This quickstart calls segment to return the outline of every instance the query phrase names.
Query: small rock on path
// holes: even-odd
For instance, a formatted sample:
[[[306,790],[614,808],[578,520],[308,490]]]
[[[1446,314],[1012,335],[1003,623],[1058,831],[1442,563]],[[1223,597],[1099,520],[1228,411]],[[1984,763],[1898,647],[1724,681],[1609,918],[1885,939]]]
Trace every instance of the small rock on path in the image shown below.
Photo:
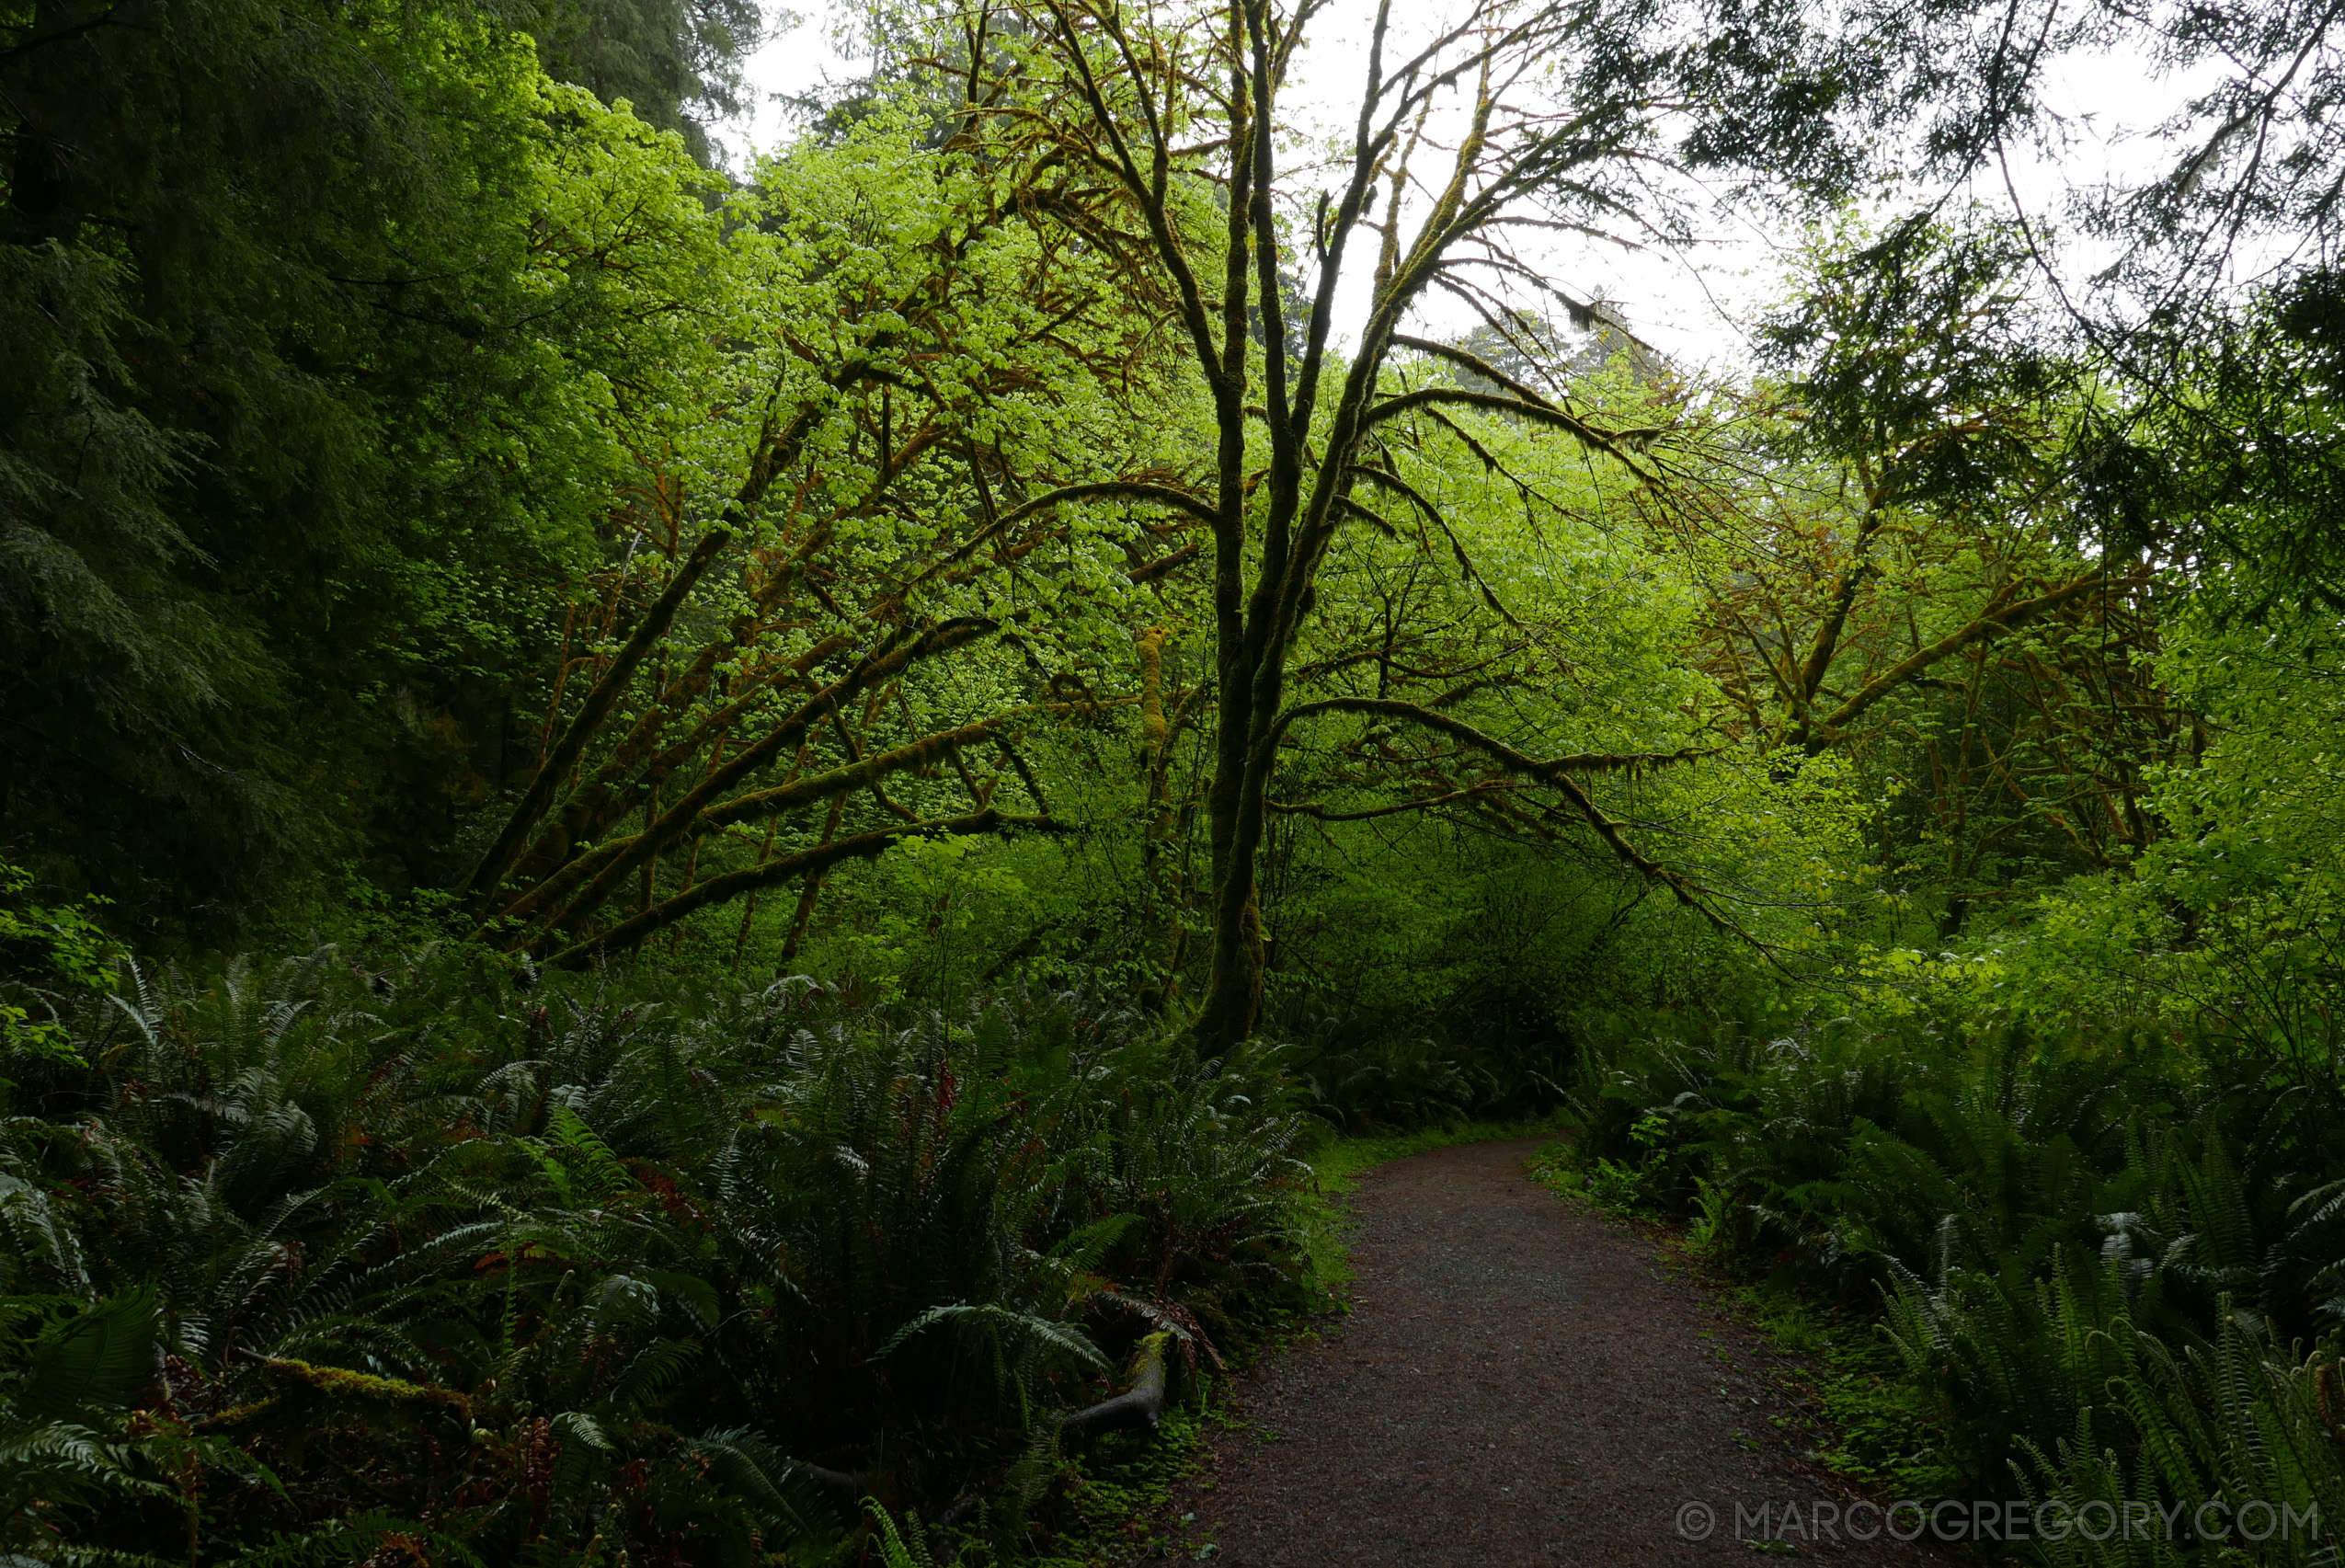
[[[1356,1282],[1351,1313],[1322,1340],[1275,1357],[1237,1401],[1245,1426],[1216,1435],[1207,1478],[1190,1482],[1172,1511],[1195,1510],[1195,1525],[1174,1530],[1178,1562],[1212,1542],[1207,1560],[1234,1568],[1610,1568],[1646,1564],[1752,1563],[1760,1553],[1736,1538],[1736,1510],[1773,1506],[1767,1536],[1790,1503],[1807,1529],[1819,1501],[1846,1509],[1859,1495],[1791,1452],[1769,1418],[1795,1413],[1767,1373],[1785,1365],[1699,1288],[1667,1273],[1656,1245],[1536,1185],[1522,1170],[1537,1141],[1457,1146],[1402,1159],[1367,1174],[1352,1201]],[[1940,1550],[1836,1534],[1841,1541],[1792,1539],[1798,1556],[1850,1564],[1945,1564],[1956,1560]],[[1715,1528],[1691,1540],[1678,1520],[1688,1505],[1707,1505]]]

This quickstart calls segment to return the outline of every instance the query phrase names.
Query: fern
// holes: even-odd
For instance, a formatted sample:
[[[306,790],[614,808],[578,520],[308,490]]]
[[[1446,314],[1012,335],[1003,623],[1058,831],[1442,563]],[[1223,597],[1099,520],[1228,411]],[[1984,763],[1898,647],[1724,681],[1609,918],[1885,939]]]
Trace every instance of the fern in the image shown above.
[[[935,1561],[928,1547],[925,1535],[916,1521],[908,1520],[909,1529],[900,1529],[896,1519],[875,1498],[864,1498],[864,1507],[875,1527],[875,1541],[884,1568],[936,1568]]]
[[[311,1531],[282,1533],[264,1547],[228,1559],[223,1568],[320,1568],[326,1564],[372,1561],[393,1540],[428,1549],[433,1554],[427,1560],[459,1564],[466,1568],[484,1568],[483,1560],[458,1539],[421,1522],[375,1509],[335,1520]]]
[[[2272,1564],[2333,1564],[2335,1524],[2345,1509],[2345,1445],[2322,1405],[2319,1384],[2331,1356],[2293,1357],[2234,1315],[2214,1340],[2179,1351],[2143,1335],[2143,1355],[2115,1384],[2115,1393],[2136,1438],[2132,1458],[2079,1436],[2029,1454],[2039,1494],[2073,1511],[2095,1502],[2156,1501],[2190,1518],[2211,1504],[2216,1519],[2235,1518],[2250,1504],[2275,1511],[2271,1520],[2256,1516],[2264,1541],[2235,1538],[2227,1560]],[[2177,1563],[2186,1560],[2179,1542],[2100,1542],[2077,1534],[2050,1549],[2048,1558],[2062,1568],[2111,1568],[2118,1563]],[[2317,1535],[2304,1528],[2305,1520],[2317,1520]]]
[[[589,1550],[747,1565],[778,1550],[818,1561],[841,1528],[792,1454],[873,1471],[906,1498],[958,1494],[977,1470],[1018,1464],[1047,1413],[1106,1367],[1092,1331],[1136,1313],[1211,1353],[1198,1314],[1245,1310],[1249,1290],[1284,1281],[1291,1117],[1259,1052],[1206,1063],[1174,1042],[1129,1036],[1124,1014],[1065,995],[913,1019],[852,1013],[803,987],[685,1012],[626,1001],[606,977],[541,975],[519,1009],[505,970],[473,948],[453,948],[361,976],[330,948],[200,980],[173,969],[125,969],[119,995],[73,1024],[90,1075],[55,1101],[93,1108],[71,1120],[0,1120],[0,1219],[16,1299],[0,1302],[0,1387],[53,1389],[70,1418],[0,1428],[19,1456],[6,1484],[53,1502],[36,1556],[141,1552],[200,1494],[206,1563],[335,1562],[411,1549],[444,1561],[567,1560]],[[132,1439],[118,1417],[168,1367]],[[97,1333],[118,1318],[148,1324],[143,1339]]]
[[[154,1380],[157,1310],[154,1287],[143,1285],[51,1325],[31,1344],[25,1378],[15,1391],[17,1407],[35,1419],[55,1422],[81,1421],[129,1407],[137,1391]]]
[[[746,1428],[711,1432],[688,1443],[689,1449],[705,1461],[715,1482],[746,1505],[764,1538],[767,1550],[787,1551],[795,1560],[822,1563],[837,1550],[842,1532],[836,1512],[790,1463]]]

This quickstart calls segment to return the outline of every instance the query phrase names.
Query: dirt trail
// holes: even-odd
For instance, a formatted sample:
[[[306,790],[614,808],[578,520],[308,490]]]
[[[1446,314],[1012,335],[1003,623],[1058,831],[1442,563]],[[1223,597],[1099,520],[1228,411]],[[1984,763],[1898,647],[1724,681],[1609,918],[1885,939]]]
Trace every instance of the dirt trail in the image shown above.
[[[1784,1540],[1782,1506],[1798,1505],[1797,1554],[1852,1564],[1951,1562],[1877,1531],[1865,1542],[1816,1539],[1818,1502],[1847,1509],[1856,1496],[1791,1452],[1769,1417],[1790,1413],[1768,1374],[1781,1364],[1697,1288],[1665,1273],[1656,1246],[1534,1184],[1521,1169],[1535,1142],[1460,1146],[1403,1159],[1367,1175],[1354,1200],[1355,1310],[1325,1340],[1278,1356],[1237,1401],[1248,1426],[1218,1435],[1210,1477],[1191,1484],[1172,1513],[1195,1510],[1195,1524],[1172,1529],[1184,1562],[1209,1540],[1208,1561],[1241,1568],[1335,1568],[1387,1564],[1430,1568],[1611,1568],[1611,1564],[1751,1562],[1735,1524],[1771,1505],[1768,1527],[1739,1532]],[[1687,1505],[1707,1505],[1716,1524],[1705,1539],[1688,1539],[1678,1520]]]

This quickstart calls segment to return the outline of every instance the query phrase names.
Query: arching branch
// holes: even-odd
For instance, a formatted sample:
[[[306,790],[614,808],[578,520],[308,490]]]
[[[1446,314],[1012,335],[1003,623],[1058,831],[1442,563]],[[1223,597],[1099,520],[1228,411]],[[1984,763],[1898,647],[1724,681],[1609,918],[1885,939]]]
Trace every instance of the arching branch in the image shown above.
[[[1529,422],[1565,431],[1586,445],[1610,456],[1649,485],[1660,480],[1630,453],[1629,445],[1649,441],[1660,432],[1642,427],[1610,432],[1561,408],[1539,402],[1447,387],[1427,387],[1390,396],[1363,417],[1364,427],[1374,428],[1413,409],[1442,406],[1463,406],[1516,417]]]
[[[635,948],[654,933],[698,910],[759,889],[782,885],[853,859],[875,857],[907,839],[976,835],[1016,826],[1046,831],[1063,830],[1062,825],[1046,818],[1011,817],[990,807],[967,815],[879,830],[826,844],[755,867],[712,877],[643,911],[609,931],[573,944],[548,960],[552,967],[576,969]]]
[[[1210,524],[1217,521],[1218,515],[1209,504],[1171,486],[1147,481],[1115,480],[1058,486],[1001,513],[906,587],[914,588],[969,558],[986,544],[1017,523],[1060,506],[1099,499],[1126,499],[1162,505]]]
[[[1717,754],[1724,748],[1687,749],[1666,753],[1573,753],[1545,761],[1532,758],[1459,719],[1419,704],[1390,698],[1329,698],[1296,706],[1282,716],[1278,727],[1281,732],[1301,720],[1333,712],[1403,720],[1439,732],[1502,763],[1511,771],[1550,782],[1555,777],[1576,773],[1612,772],[1638,773],[1647,768],[1688,762]]]
[[[600,867],[582,893],[548,923],[563,926],[589,915],[604,902],[629,872],[686,833],[710,806],[786,749],[795,746],[809,727],[822,721],[850,698],[901,673],[915,661],[965,646],[995,628],[991,620],[967,616],[945,623],[863,661],[853,670],[800,706],[789,718],[710,772],[701,783]],[[532,899],[540,910],[547,906],[533,894]]]
[[[665,633],[680,607],[733,535],[730,527],[719,526],[705,533],[616,656],[555,746],[548,753],[494,842],[476,865],[465,887],[466,900],[475,904],[490,896],[518,859],[526,840],[646,657]]]
[[[1454,717],[1414,704],[1388,699],[1334,698],[1300,705],[1281,715],[1280,731],[1301,720],[1322,714],[1344,713],[1402,720],[1439,733],[1492,759],[1511,773],[1532,777],[1562,795],[1573,812],[1598,834],[1616,857],[1651,881],[1668,887],[1680,903],[1697,911],[1713,926],[1756,946],[1759,944],[1710,904],[1701,887],[1638,850],[1626,837],[1621,825],[1600,808],[1577,784],[1573,774],[1607,772],[1638,773],[1645,768],[1687,762],[1713,754],[1723,748],[1689,749],[1669,753],[1572,754],[1547,760],[1536,759]]]
[[[1527,632],[1522,622],[1505,607],[1441,511],[1433,503],[1398,475],[1373,464],[1354,464],[1353,475],[1405,499],[1439,530],[1449,545],[1461,573],[1480,592],[1488,607],[1512,628]]]
[[[1001,732],[1039,713],[1066,711],[1063,705],[1051,704],[1019,708],[866,757],[850,765],[726,801],[709,807],[689,830],[694,836],[742,822],[792,811],[876,783],[894,774],[921,768],[967,746],[1006,738]]]
[[[1473,801],[1493,794],[1520,787],[1510,781],[1487,781],[1443,794],[1353,811],[1331,811],[1321,802],[1287,803],[1273,800],[1264,802],[1267,809],[1275,813],[1305,816],[1319,820],[1334,822],[1362,820]]]
[[[1820,724],[1796,727],[1790,738],[1813,756],[1831,744],[1844,727],[1901,687],[1912,683],[1925,670],[1978,642],[2014,629],[2106,582],[2106,572],[2097,569],[2035,598],[2013,602],[1983,614],[1955,632],[1927,646],[1866,684]]]
[[[727,503],[716,524],[704,534],[616,656],[558,743],[551,750],[465,884],[466,904],[476,910],[494,895],[518,859],[532,832],[633,680],[643,660],[664,635],[685,600],[758,507],[778,474],[796,459],[824,412],[828,399],[819,396],[803,403],[786,427],[777,430],[770,419],[761,429],[747,475]],[[859,361],[825,379],[828,390],[842,390],[864,377],[871,366]]]

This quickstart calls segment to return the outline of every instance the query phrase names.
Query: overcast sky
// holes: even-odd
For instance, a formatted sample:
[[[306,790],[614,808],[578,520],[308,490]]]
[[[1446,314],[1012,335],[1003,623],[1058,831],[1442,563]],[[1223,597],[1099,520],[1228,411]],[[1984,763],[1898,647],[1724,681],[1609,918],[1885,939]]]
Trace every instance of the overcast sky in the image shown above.
[[[1743,360],[1744,328],[1758,306],[1782,292],[1781,265],[1797,235],[1766,232],[1751,221],[1721,212],[1703,226],[1703,242],[1683,256],[1653,250],[1632,253],[1586,243],[1557,247],[1544,258],[1555,280],[1580,297],[1598,296],[1614,303],[1634,329],[1684,366],[1728,368]],[[2056,157],[2031,156],[2013,168],[2014,182],[2032,218],[2056,217],[2067,190],[2139,174],[2157,161],[2157,143],[2145,133],[2180,102],[2191,84],[2159,77],[2137,56],[2104,56],[2055,65],[2047,97],[2070,124],[2068,143]],[[755,109],[717,133],[736,166],[787,142],[794,123],[772,99],[861,74],[861,63],[835,53],[827,6],[820,0],[798,0],[803,20],[774,37],[748,63]],[[1317,31],[1320,39],[1288,88],[1288,110],[1312,123],[1348,126],[1361,70],[1360,46],[1372,0],[1341,0]],[[1428,303],[1420,327],[1442,335],[1466,330],[1473,322],[1464,306],[1444,299]],[[1365,269],[1359,287],[1338,304],[1338,330],[1350,326],[1365,308]],[[2007,209],[2010,203],[1999,174],[1971,196]],[[1362,26],[1346,26],[1345,11],[1358,11]],[[2076,256],[2080,267],[2100,264],[2090,256]]]

